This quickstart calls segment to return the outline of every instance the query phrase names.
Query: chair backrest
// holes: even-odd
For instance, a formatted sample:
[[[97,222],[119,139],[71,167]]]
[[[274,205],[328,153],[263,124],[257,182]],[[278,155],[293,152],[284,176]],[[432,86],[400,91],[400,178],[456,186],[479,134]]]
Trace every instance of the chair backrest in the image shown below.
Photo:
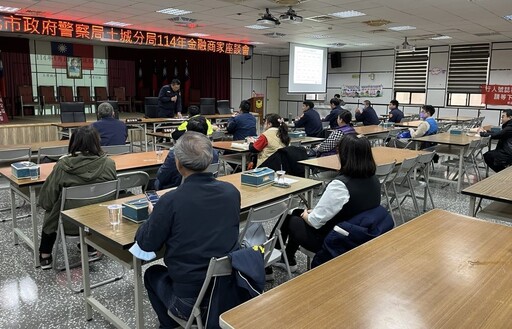
[[[39,86],[39,94],[41,98],[42,96],[42,102],[45,104],[53,104],[58,103],[55,94],[54,86]]]
[[[394,183],[399,185],[409,178],[417,163],[417,157],[406,159],[405,159],[398,168],[394,177],[393,176],[393,181]]]
[[[19,96],[22,97],[23,102],[27,103],[29,102],[33,102],[33,91],[32,86],[27,85],[23,85],[18,87]]]
[[[42,159],[46,158],[53,162],[58,160],[61,156],[68,154],[68,147],[69,146],[65,145],[63,146],[43,147],[39,148],[38,152],[37,163],[40,164]]]
[[[62,189],[61,210],[71,209],[91,204],[117,199],[119,194],[119,182],[117,179],[112,181],[68,187]]]
[[[115,155],[126,154],[131,153],[130,146],[131,145],[111,145],[109,146],[102,146],[103,151],[109,155]]]
[[[189,105],[200,105],[200,90],[198,89],[190,89],[189,94]]]
[[[476,118],[474,126],[474,128],[477,128],[482,126],[484,119],[485,121],[485,116],[480,117]]]
[[[146,172],[142,171],[137,171],[135,172],[125,172],[117,174],[117,177],[119,181],[119,190],[125,190],[131,188],[141,187],[143,193],[145,192],[149,181],[149,176]]]
[[[452,125],[452,123],[446,123],[444,124],[438,124],[438,133],[441,133],[448,132]]]
[[[420,115],[418,114],[413,114],[412,116],[411,114],[409,121],[413,121],[418,120],[420,119]]]
[[[88,103],[92,102],[91,94],[90,91],[90,87],[83,86],[79,86],[78,88],[77,86],[77,94],[78,100],[84,102],[84,103]]]
[[[60,102],[60,109],[61,113],[60,114],[62,123],[75,122],[86,122],[85,106],[84,102]]]
[[[106,101],[110,98],[108,98],[107,88],[105,87],[94,87],[95,101],[98,102]]]
[[[31,159],[31,148],[16,148],[12,149],[6,149],[0,150],[0,164],[3,165],[9,164],[20,161],[30,161]]]
[[[58,88],[59,100],[62,102],[73,102],[73,91],[71,86],[59,86]]]
[[[465,151],[464,156],[464,158],[466,158],[474,156],[479,149],[479,145],[481,144],[481,139],[476,139],[471,141],[468,147]]]
[[[144,102],[145,116],[148,118],[157,118],[158,116],[158,97],[145,97]]]
[[[118,101],[126,101],[126,98],[125,87],[115,87],[113,90],[115,99]]]
[[[217,100],[217,110],[219,114],[231,114],[230,101],[228,100]]]
[[[396,161],[394,161],[394,162],[386,164],[377,165],[375,174],[378,178],[381,184],[387,182],[390,175],[393,171],[396,165]]]
[[[430,153],[420,154],[417,158],[417,168],[420,170],[419,174],[420,178],[421,176],[426,180],[428,179],[431,166],[430,165],[433,160],[433,159],[436,154],[436,152],[428,152]]]
[[[215,98],[200,98],[200,110],[201,114],[206,115],[211,115],[215,114],[215,106],[216,102]]]

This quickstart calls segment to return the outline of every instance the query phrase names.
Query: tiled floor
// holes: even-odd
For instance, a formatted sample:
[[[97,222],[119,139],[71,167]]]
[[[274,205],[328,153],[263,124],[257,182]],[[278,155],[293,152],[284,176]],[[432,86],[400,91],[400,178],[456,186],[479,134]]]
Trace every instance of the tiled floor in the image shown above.
[[[0,222],[0,328],[114,328],[95,311],[91,322],[86,322],[84,314],[84,305],[81,294],[75,294],[66,288],[65,272],[57,273],[52,270],[45,271],[33,267],[31,254],[25,245],[13,245],[13,239],[10,221]],[[125,277],[121,280],[93,290],[99,300],[107,304],[116,314],[133,327],[134,319],[132,272],[127,270]],[[467,215],[469,198],[455,192],[455,185],[446,186],[439,183],[432,183],[432,190],[436,207]],[[119,268],[117,264],[105,257],[99,261],[92,263],[90,268],[94,278],[104,278],[111,275]],[[149,328],[158,328],[156,317],[145,294],[144,311],[144,323]],[[267,290],[287,280],[285,272],[279,269],[274,269],[276,280],[267,284]],[[299,270],[295,275],[303,273],[306,269],[306,258],[300,252],[298,256]],[[4,190],[0,194],[0,208],[9,207],[8,194]],[[410,219],[415,217],[410,200],[404,203],[406,217]],[[73,269],[73,279],[76,284],[80,284],[81,268]],[[0,215],[0,220],[4,220],[10,217],[10,211],[2,211]],[[30,219],[26,219],[22,221],[28,231]],[[28,213],[29,209],[25,204],[20,211]],[[78,252],[73,252],[74,258],[78,257]],[[442,175],[438,170],[435,175]]]

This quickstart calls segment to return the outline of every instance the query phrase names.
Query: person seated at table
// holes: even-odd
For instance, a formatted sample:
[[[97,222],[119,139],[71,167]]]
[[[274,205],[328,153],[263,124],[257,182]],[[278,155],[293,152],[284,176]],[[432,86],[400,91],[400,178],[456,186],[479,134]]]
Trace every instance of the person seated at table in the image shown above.
[[[321,249],[325,237],[333,228],[336,224],[349,219],[362,212],[379,206],[381,199],[381,188],[379,180],[375,175],[376,167],[369,140],[363,136],[359,137],[353,134],[349,134],[342,138],[338,146],[338,154],[341,168],[337,177],[330,182],[314,209],[296,209],[285,220],[281,228],[283,241],[288,240],[285,251],[292,272],[297,271],[297,265],[295,255],[300,246],[315,253]],[[276,263],[276,267],[286,268],[283,257],[280,262]]]
[[[338,127],[320,144],[314,149],[316,152],[318,157],[326,156],[336,154],[337,150],[337,146],[340,141],[344,135],[351,134],[357,134],[353,127],[351,123],[352,115],[350,111],[346,110],[342,110],[339,114],[337,120]]]
[[[178,186],[182,183],[182,176],[176,164],[176,157],[174,149],[170,149],[164,162],[157,171],[157,177],[154,183],[154,187],[156,190],[160,190]],[[208,126],[204,117],[200,116],[196,116],[188,120],[187,131],[197,132],[205,135],[207,134]],[[218,152],[214,148],[212,151],[212,163],[218,163]]]
[[[98,105],[98,112],[99,120],[91,124],[98,132],[100,136],[101,142],[101,146],[120,145],[124,145],[126,141],[127,137],[127,128],[125,123],[115,118],[114,110],[111,104],[105,102]]]
[[[491,139],[497,139],[498,143],[495,149],[487,152],[483,154],[484,160],[489,167],[496,172],[499,172],[512,164],[512,109],[507,109],[502,112],[501,119],[502,127],[501,131],[497,132],[486,131],[484,130],[479,133],[481,137],[491,136]]]
[[[330,101],[331,110],[329,114],[323,119],[322,118],[322,122],[329,122],[330,129],[334,129],[338,127],[337,120],[338,116],[342,109],[340,107],[340,100],[337,98],[332,98]]]
[[[377,115],[375,110],[374,110],[370,101],[366,99],[363,103],[363,107],[362,112],[358,107],[355,111],[355,117],[357,122],[362,122],[364,126],[371,125],[379,125],[380,121]]]
[[[249,151],[254,154],[257,154],[257,159],[256,166],[260,165],[278,150],[289,145],[290,141],[290,137],[288,135],[288,127],[282,118],[277,114],[272,113],[265,116],[264,125],[265,130],[257,139],[251,138],[249,141]],[[254,164],[247,166],[251,168],[255,167]]]
[[[62,189],[65,187],[77,186],[116,180],[117,176],[115,162],[106,155],[101,149],[99,136],[96,130],[91,126],[85,126],[76,130],[71,136],[69,147],[69,154],[60,158],[56,164],[40,190],[38,205],[45,210],[39,250],[41,269],[51,269],[52,265],[52,250],[56,239],[61,205]],[[78,235],[78,227],[68,223],[64,222],[66,234],[74,235]],[[93,249],[89,247],[89,256],[93,257],[97,257],[97,252]]]
[[[310,101],[304,101],[302,107],[303,114],[295,120],[295,128],[304,128],[305,132],[308,137],[319,137],[323,132],[323,128],[319,113],[314,109],[314,103]]]
[[[226,129],[228,133],[233,135],[233,140],[243,140],[247,137],[252,136],[256,136],[256,119],[250,112],[251,106],[249,101],[243,100],[240,104],[238,113],[233,114],[233,117],[228,120],[227,128]]]
[[[187,131],[188,120],[187,120],[183,122],[182,122],[172,134],[172,138],[176,141]],[[192,105],[188,107],[189,120],[192,118],[196,117],[201,116],[200,109],[198,106]],[[208,126],[207,133],[208,136],[211,136],[213,133],[213,131],[219,129],[214,125],[212,125],[210,120],[206,118],[206,122]]]
[[[388,107],[390,111],[388,115],[388,122],[400,123],[404,116],[404,113],[400,110],[398,109],[399,103],[397,100],[391,100],[388,106]]]
[[[420,114],[420,119],[423,121],[419,125],[417,129],[409,128],[412,138],[415,138],[437,134],[438,126],[437,122],[433,116],[435,112],[435,108],[431,105],[423,105]]]
[[[146,222],[140,226],[134,239],[142,250],[156,252],[165,247],[164,265],[153,265],[144,272],[144,283],[147,290],[149,299],[158,317],[161,328],[176,328],[180,326],[168,315],[168,310],[178,317],[186,320],[190,314],[206,275],[207,268],[212,257],[222,257],[239,248],[238,242],[241,198],[239,191],[230,183],[217,181],[212,174],[205,171],[212,161],[213,148],[211,142],[204,134],[188,131],[178,140],[174,149],[176,166],[185,179],[184,183],[176,189],[165,194],[159,199]],[[207,309],[209,300],[205,297],[203,306]]]

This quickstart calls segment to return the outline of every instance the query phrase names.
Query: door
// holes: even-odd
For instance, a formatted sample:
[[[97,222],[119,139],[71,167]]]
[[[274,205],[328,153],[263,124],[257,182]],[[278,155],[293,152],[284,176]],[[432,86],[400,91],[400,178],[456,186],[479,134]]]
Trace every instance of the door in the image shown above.
[[[265,114],[270,113],[275,113],[280,114],[279,107],[279,78],[273,78],[267,77],[266,82],[266,97]]]

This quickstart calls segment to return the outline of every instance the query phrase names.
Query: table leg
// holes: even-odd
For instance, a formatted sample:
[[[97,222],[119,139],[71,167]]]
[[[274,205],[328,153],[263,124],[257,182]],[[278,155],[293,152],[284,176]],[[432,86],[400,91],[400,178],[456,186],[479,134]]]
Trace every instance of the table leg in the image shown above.
[[[241,164],[242,168],[241,167],[242,172],[247,170],[247,163],[246,165],[247,159],[247,154],[243,153],[242,154]]]
[[[11,194],[11,208],[12,224],[14,241],[14,245],[18,245],[19,243],[18,236],[16,232],[17,230],[17,217],[16,212],[15,195],[13,187],[11,186],[10,192]]]
[[[143,305],[143,289],[142,275],[141,260],[133,256],[134,280],[134,286],[135,308],[135,312],[136,328],[139,329],[144,328]]]
[[[145,151],[148,151],[148,147],[147,132],[147,123],[143,123],[144,131],[144,137],[145,147]]]
[[[308,165],[305,165],[305,178],[309,178],[310,174],[310,169]]]
[[[39,244],[38,225],[37,214],[36,193],[34,185],[29,187],[30,202],[32,221],[33,246],[34,257],[34,261],[35,267],[39,267],[40,265],[38,248]]]
[[[86,320],[88,321],[92,319],[92,307],[89,303],[89,299],[91,296],[90,273],[89,266],[89,258],[87,249],[87,245],[85,241],[85,233],[83,227],[79,227],[79,233],[81,252],[83,283],[83,287],[85,306],[85,312]]]
[[[469,213],[468,215],[473,217],[476,216],[476,208],[475,210],[476,197],[474,196],[470,196],[469,207]]]
[[[462,147],[460,148],[459,161],[459,166],[457,186],[457,193],[460,193],[463,177],[462,171],[463,167],[464,155],[464,148]]]

